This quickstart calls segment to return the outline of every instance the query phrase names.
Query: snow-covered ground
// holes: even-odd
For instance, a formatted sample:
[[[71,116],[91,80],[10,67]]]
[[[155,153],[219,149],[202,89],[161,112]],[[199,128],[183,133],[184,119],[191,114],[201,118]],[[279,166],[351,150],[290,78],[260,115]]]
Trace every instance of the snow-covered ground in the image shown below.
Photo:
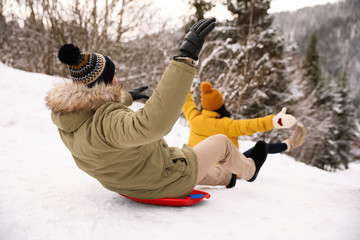
[[[268,159],[255,182],[238,181],[235,188],[200,186],[196,188],[211,193],[211,198],[191,207],[165,207],[146,205],[133,202],[103,188],[98,182],[79,170],[62,143],[55,127],[51,122],[49,110],[44,106],[46,93],[59,78],[11,69],[0,63],[0,240],[30,240],[115,239],[145,239],[149,240],[170,239],[176,240],[191,239],[231,239],[326,240],[360,240],[360,162],[352,163],[349,170],[331,173],[307,166],[283,154],[269,155]],[[180,146],[187,141],[188,133],[184,120],[179,120],[170,134],[166,138],[170,145]],[[241,150],[245,150],[255,143],[247,141],[240,141]]]

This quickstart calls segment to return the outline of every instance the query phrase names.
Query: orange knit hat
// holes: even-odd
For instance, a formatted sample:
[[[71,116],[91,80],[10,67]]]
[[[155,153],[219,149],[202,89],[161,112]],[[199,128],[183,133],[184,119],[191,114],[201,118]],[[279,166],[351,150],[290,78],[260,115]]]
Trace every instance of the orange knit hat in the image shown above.
[[[211,111],[218,110],[224,103],[223,95],[216,89],[212,88],[212,87],[211,83],[207,82],[203,82],[201,85],[201,102],[203,109]]]

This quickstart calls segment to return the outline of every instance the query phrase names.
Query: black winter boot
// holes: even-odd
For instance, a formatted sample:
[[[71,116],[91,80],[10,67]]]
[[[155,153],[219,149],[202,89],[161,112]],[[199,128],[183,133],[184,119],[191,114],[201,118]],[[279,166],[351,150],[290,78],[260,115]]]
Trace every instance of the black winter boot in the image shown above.
[[[255,163],[256,169],[254,174],[252,178],[247,181],[252,182],[256,179],[260,169],[265,161],[267,156],[267,148],[268,150],[267,144],[263,141],[258,141],[252,150],[252,151],[249,156],[249,158],[253,159],[254,163]]]
[[[236,185],[237,175],[236,174],[232,174],[232,177],[230,183],[225,187],[228,188],[232,188]]]

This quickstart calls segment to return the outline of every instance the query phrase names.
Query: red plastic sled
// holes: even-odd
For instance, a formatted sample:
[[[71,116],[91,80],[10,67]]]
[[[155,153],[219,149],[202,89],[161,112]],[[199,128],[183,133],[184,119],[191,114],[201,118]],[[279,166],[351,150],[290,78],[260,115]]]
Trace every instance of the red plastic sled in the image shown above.
[[[196,204],[203,200],[204,198],[208,199],[210,198],[210,194],[206,192],[197,190],[193,190],[191,194],[186,197],[185,199],[175,198],[169,198],[149,199],[138,199],[119,194],[134,201],[146,204],[156,205],[167,206],[188,206]]]

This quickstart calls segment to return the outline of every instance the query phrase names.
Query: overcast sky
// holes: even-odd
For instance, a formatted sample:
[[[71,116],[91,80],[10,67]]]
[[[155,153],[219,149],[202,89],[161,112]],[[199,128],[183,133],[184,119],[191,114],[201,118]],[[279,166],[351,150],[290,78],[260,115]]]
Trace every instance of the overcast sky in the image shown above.
[[[271,9],[270,7],[269,12],[274,13],[272,12],[287,11],[293,11],[304,7],[317,5],[322,4],[338,2],[340,0],[272,0],[271,5]]]
[[[271,4],[271,8],[269,9],[269,13],[273,13],[283,11],[293,11],[304,7],[337,2],[342,0],[272,0]],[[164,14],[169,16],[172,19],[176,18],[181,16],[189,10],[187,3],[186,5],[187,0],[155,0],[156,4],[163,10]],[[209,15],[215,16],[220,20],[224,20],[222,19],[227,18],[231,15],[226,12],[226,7],[218,5],[215,11]]]

